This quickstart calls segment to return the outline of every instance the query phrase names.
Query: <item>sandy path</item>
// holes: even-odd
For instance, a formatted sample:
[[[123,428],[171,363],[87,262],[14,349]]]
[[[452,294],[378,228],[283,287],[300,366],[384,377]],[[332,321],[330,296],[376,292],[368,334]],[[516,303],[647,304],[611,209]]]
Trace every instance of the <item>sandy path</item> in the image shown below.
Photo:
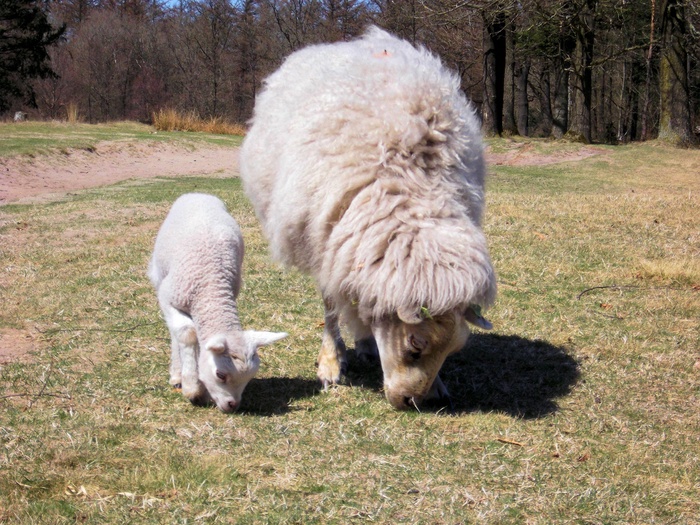
[[[73,191],[111,184],[128,179],[203,175],[236,176],[238,172],[238,148],[203,146],[192,148],[161,143],[125,143],[107,142],[99,144],[94,151],[72,150],[65,154],[60,153],[34,157],[21,156],[0,160],[0,204],[44,200]]]

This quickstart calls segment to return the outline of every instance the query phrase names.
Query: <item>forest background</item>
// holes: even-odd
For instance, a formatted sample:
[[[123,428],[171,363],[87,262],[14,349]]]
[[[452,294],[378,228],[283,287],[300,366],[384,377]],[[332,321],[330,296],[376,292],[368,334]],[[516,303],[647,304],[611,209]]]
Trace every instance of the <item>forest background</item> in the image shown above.
[[[474,103],[482,119],[485,134],[568,138],[590,142],[616,143],[659,138],[678,144],[694,144],[700,131],[700,5],[691,0],[139,0],[0,0],[0,116],[10,118],[19,110],[39,119],[71,119],[92,122],[119,120],[151,121],[155,112],[165,108],[243,124],[251,115],[255,97],[264,80],[291,52],[309,44],[353,39],[372,23],[436,53],[460,76],[464,91]],[[25,37],[25,54],[15,58]]]

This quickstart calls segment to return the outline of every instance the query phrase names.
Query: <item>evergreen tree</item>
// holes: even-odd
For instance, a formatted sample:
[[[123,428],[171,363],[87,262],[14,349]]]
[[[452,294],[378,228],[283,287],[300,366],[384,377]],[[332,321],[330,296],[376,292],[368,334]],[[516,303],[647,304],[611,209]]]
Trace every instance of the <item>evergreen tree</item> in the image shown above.
[[[47,14],[42,8],[42,3],[37,0],[0,0],[0,113],[7,111],[12,103],[19,98],[29,105],[35,106],[32,80],[55,75],[50,66],[47,48],[59,41],[66,27],[54,28],[49,21]]]

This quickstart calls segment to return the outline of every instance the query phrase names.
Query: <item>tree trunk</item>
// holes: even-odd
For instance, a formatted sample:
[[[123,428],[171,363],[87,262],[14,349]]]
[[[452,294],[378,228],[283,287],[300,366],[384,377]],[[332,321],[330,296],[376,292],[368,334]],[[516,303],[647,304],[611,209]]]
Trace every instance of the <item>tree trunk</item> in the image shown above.
[[[597,0],[586,0],[586,10],[581,15],[581,23],[578,33],[577,55],[578,59],[577,68],[575,98],[576,96],[575,111],[568,133],[588,143],[592,141],[592,65],[595,36],[594,23],[594,16]]]
[[[685,46],[685,39],[688,32],[683,2],[678,0],[665,0],[662,11],[661,37],[662,41],[662,46],[660,66],[660,107],[659,138],[676,144],[688,144],[691,139],[690,110],[688,85],[687,58],[687,50]]]
[[[648,118],[651,90],[651,62],[653,53],[655,24],[655,10],[656,0],[651,0],[651,11],[650,32],[649,45],[646,56],[646,70],[645,93],[645,97],[642,111],[641,122],[641,140],[648,140]]]
[[[503,130],[506,134],[511,135],[517,134],[516,118],[515,113],[515,100],[516,94],[515,77],[516,65],[514,40],[514,31],[511,23],[506,26],[506,59],[504,85],[503,125]]]
[[[529,111],[528,88],[528,79],[530,68],[530,61],[526,60],[523,64],[520,65],[516,79],[517,81],[516,98],[517,112],[517,126],[518,134],[522,136],[529,136]]]
[[[559,66],[555,72],[554,85],[554,97],[552,107],[552,136],[556,139],[562,138],[568,130],[569,89],[569,71],[570,63],[567,59],[563,59],[556,64]]]
[[[551,133],[554,138],[559,139],[563,137],[568,130],[569,122],[569,80],[572,61],[572,55],[576,46],[576,41],[566,29],[562,29],[559,38],[559,56],[554,60],[553,75],[554,91],[553,95],[552,112],[552,129]]]
[[[493,18],[485,19],[484,30],[484,102],[482,108],[482,131],[487,136],[501,135],[502,131],[504,81],[506,57],[505,30],[505,17],[503,13],[497,13]]]

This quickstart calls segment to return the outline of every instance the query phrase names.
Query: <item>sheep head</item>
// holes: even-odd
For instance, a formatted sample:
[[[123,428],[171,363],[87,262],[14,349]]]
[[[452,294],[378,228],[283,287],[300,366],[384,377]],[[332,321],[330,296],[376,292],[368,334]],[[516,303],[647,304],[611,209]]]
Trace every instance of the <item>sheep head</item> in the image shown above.
[[[431,393],[431,389],[446,358],[464,347],[470,332],[467,321],[487,329],[491,324],[481,316],[477,309],[470,307],[465,313],[458,309],[439,315],[430,315],[423,307],[415,309],[399,309],[396,314],[372,324],[372,331],[376,341],[384,377],[384,388],[386,397],[395,408],[403,410],[416,407]]]
[[[205,387],[211,399],[221,411],[228,413],[235,411],[239,407],[244,389],[257,372],[260,364],[258,353],[259,348],[286,337],[288,333],[283,333],[252,331],[240,331],[227,334],[219,334],[209,338],[200,352],[198,365],[199,373],[199,378]]]

